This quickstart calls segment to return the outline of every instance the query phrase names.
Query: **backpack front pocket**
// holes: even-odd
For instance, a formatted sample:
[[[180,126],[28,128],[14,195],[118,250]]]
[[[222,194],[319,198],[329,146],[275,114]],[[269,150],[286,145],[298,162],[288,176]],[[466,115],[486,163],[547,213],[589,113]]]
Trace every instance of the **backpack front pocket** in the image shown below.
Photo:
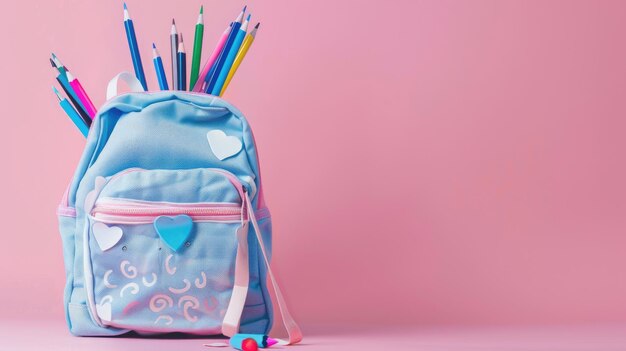
[[[87,236],[89,255],[84,264],[92,282],[90,308],[102,325],[145,332],[181,332],[201,334],[220,334],[221,324],[231,296],[234,282],[233,273],[237,253],[238,231],[246,228],[241,195],[242,188],[234,176],[222,171],[202,169],[180,171],[168,170],[130,170],[110,178],[102,188],[89,214]]]

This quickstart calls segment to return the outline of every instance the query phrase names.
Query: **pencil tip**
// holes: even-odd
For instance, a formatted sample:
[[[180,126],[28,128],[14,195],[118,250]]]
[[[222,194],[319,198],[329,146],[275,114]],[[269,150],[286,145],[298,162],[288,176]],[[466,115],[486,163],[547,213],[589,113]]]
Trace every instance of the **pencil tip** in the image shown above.
[[[124,3],[124,7],[123,11],[124,17],[124,21],[128,21],[131,20],[130,17],[129,12],[127,8],[126,3]]]
[[[200,12],[200,14],[203,14],[203,5],[201,5]]]
[[[181,33],[183,32],[179,33],[179,39],[180,43],[183,43],[183,33]]]
[[[61,102],[63,99],[61,94],[55,86],[52,86],[53,91],[58,100]]]
[[[249,21],[251,17],[251,14],[248,14],[247,19],[245,20]]]
[[[56,59],[56,55],[52,52],[51,54],[52,58]]]
[[[258,29],[260,25],[260,22],[258,22],[255,26],[255,27],[253,28]]]
[[[245,12],[247,8],[247,5],[245,5],[242,11],[243,12]]]
[[[172,21],[172,25],[175,25],[175,20],[173,17]]]
[[[155,43],[152,43],[152,46],[155,50],[156,48]]]

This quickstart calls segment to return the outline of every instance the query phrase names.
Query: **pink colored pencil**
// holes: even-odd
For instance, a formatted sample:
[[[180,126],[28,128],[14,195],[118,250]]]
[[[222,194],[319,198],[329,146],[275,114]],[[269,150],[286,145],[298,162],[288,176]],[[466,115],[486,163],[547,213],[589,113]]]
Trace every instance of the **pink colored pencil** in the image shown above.
[[[96,114],[96,109],[89,97],[80,83],[68,70],[66,73],[70,85],[74,91],[78,98],[85,108],[88,115],[93,119]]]
[[[205,83],[205,78],[206,76],[217,59],[225,44],[231,30],[231,26],[228,26],[218,41],[216,46],[213,52],[206,62],[193,88],[193,92],[202,92],[202,87]]]

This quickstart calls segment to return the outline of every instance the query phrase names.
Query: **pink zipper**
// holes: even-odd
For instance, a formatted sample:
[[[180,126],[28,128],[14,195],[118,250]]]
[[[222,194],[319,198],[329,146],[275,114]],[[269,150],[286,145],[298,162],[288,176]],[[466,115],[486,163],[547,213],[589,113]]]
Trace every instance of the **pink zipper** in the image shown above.
[[[190,203],[158,201],[152,201],[118,198],[102,197],[97,201],[96,205],[103,204],[110,207],[114,206],[117,208],[121,207],[126,208],[138,208],[147,207],[152,208],[159,207],[166,207],[187,208],[200,207],[204,208],[211,207],[235,207],[239,208],[242,206],[238,203],[230,202],[202,202]]]
[[[233,222],[242,220],[242,212],[241,205],[229,203],[211,203],[183,204],[160,202],[151,203],[143,201],[128,200],[123,200],[119,199],[111,201],[107,199],[101,199],[95,206],[92,212],[92,217],[99,221],[107,223],[132,224],[141,224],[152,223],[156,217],[164,215],[167,216],[186,215],[190,216],[193,220],[198,222],[207,221]],[[244,220],[248,217],[243,216]]]

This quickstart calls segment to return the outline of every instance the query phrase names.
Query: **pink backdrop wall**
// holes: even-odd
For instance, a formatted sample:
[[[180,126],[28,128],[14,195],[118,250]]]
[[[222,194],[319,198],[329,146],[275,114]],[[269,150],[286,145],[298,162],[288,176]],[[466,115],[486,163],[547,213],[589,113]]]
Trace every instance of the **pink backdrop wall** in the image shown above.
[[[626,137],[626,3],[617,1],[291,1],[247,1],[254,18],[263,22],[257,40],[225,97],[245,112],[254,127],[262,158],[265,191],[275,219],[275,264],[296,316],[305,324],[332,323],[561,323],[626,321],[626,206]],[[46,57],[54,50],[81,80],[98,105],[103,103],[106,81],[121,70],[132,70],[122,24],[121,1],[16,1],[5,7],[8,14],[0,23],[4,50],[0,56],[2,117],[0,190],[3,198],[0,310],[3,318],[45,316],[62,319],[61,296],[64,278],[55,210],[85,142],[58,107],[49,87],[53,81]],[[128,1],[142,50],[149,86],[156,87],[148,46],[155,40],[169,68],[167,36],[172,15],[190,43],[200,1]],[[205,5],[205,55],[243,2],[210,0]]]

